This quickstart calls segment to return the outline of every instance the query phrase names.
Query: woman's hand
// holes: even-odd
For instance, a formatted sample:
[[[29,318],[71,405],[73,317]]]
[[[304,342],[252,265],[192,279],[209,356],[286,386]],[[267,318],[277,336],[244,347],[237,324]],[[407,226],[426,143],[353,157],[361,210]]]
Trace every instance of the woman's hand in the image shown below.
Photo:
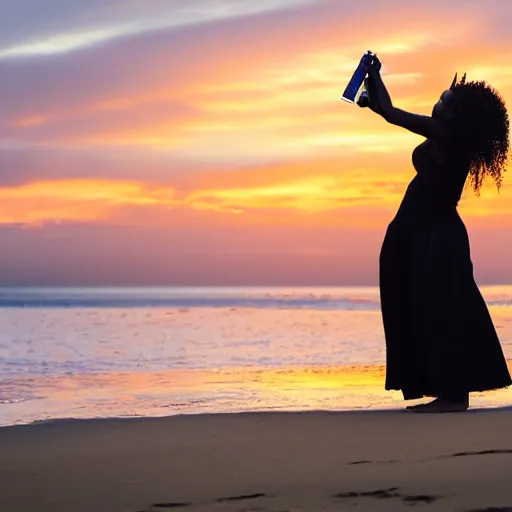
[[[380,72],[382,66],[381,62],[377,56],[378,55],[373,55],[370,63],[368,67],[368,74],[370,77],[374,76]]]
[[[365,80],[365,86],[368,92],[369,100],[369,108],[376,113],[383,116],[383,110],[379,100],[379,96],[378,91],[376,85],[376,80],[380,79],[380,71],[382,66],[381,62],[376,55],[374,55],[368,67],[368,76]]]
[[[381,80],[380,76],[381,62],[375,54],[370,62],[367,69],[368,75],[364,82],[365,87],[367,94],[367,100],[365,97],[359,104],[359,106],[364,107],[368,106],[371,110],[380,115],[383,116],[383,109],[380,100],[377,85],[377,81]]]

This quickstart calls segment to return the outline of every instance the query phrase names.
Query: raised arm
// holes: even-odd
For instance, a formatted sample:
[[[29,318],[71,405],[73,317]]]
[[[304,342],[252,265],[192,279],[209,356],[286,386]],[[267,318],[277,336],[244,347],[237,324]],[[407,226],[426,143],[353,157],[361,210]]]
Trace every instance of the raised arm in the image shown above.
[[[450,134],[445,121],[428,116],[408,112],[393,106],[390,96],[382,79],[380,72],[380,63],[377,58],[369,67],[366,85],[370,101],[370,108],[384,118],[387,122],[404,128],[412,132],[433,140],[446,140]]]

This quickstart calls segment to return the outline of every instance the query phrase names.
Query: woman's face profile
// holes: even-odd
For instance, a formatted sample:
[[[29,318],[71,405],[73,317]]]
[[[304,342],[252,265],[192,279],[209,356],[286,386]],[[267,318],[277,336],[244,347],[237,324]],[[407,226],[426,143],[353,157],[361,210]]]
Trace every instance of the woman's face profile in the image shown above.
[[[440,98],[433,108],[432,117],[442,118],[443,119],[448,120],[452,119],[454,115],[453,108],[453,101],[452,103],[453,95],[453,91],[449,89],[443,92]]]

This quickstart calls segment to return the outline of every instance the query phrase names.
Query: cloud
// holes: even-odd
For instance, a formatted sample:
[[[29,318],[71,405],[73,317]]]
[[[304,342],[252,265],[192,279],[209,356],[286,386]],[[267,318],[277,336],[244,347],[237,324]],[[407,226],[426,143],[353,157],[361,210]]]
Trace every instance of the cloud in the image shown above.
[[[0,47],[0,60],[5,59],[66,53],[107,42],[111,40],[161,30],[200,24],[209,22],[289,9],[312,3],[318,3],[319,0],[260,0],[256,2],[249,0],[189,0],[185,1],[153,0],[137,0],[123,1],[117,0],[106,5],[85,3],[77,3],[74,14],[64,10],[64,15],[54,12],[54,16],[59,20],[59,14],[62,27],[27,35],[27,40]],[[27,10],[33,7],[33,2],[29,2]],[[18,9],[11,7],[16,15]]]
[[[376,43],[387,33],[388,45],[405,42],[411,48],[415,41],[404,39],[404,33],[390,38],[389,31],[375,27],[378,20],[369,17],[364,27],[350,24],[357,19],[357,15],[330,2],[322,2],[296,8],[284,14],[271,12],[235,20],[220,20],[200,28],[192,26],[178,30],[166,30],[142,34],[123,41],[115,41],[104,47],[90,49],[77,55],[40,59],[28,62],[22,61],[4,62],[0,67],[0,75],[3,94],[17,99],[16,105],[31,109],[74,108],[78,105],[145,92],[180,91],[184,86],[189,89],[192,81],[195,87],[257,76],[262,67],[281,66],[304,52],[316,51],[311,61],[322,58],[317,50],[329,44],[331,73],[338,72],[349,54],[347,75],[361,50],[354,51],[351,47],[365,40]],[[346,26],[337,50],[332,44],[339,33],[340,20]],[[430,43],[428,30],[423,29],[423,35],[412,25],[410,32]],[[391,19],[389,29],[396,29],[399,24]],[[261,3],[243,2],[249,6]],[[299,40],[296,36],[297,32],[303,34]],[[29,110],[27,117],[35,114]],[[302,62],[302,66],[313,62]]]
[[[89,149],[77,150],[66,150],[38,147],[13,147],[0,150],[0,188],[28,185],[32,182],[91,179],[136,182],[165,185],[172,181],[182,189],[186,189],[199,178],[204,182],[204,177],[222,169],[213,163],[179,159],[167,154],[147,151],[135,151],[125,147],[118,151],[93,151]],[[250,166],[229,167],[224,172],[240,171]]]
[[[324,131],[313,135],[324,142],[332,136],[340,93],[354,66],[364,43],[386,50],[384,63],[388,66],[389,84],[398,94],[414,92],[414,97],[404,99],[409,105],[437,79],[425,74],[425,69],[447,70],[446,77],[454,67],[441,58],[451,43],[467,36],[469,21],[462,16],[456,28],[448,20],[436,20],[437,32],[446,34],[443,44],[432,45],[433,20],[418,17],[419,7],[397,2],[403,9],[399,20],[391,16],[384,29],[380,22],[383,10],[372,2],[365,8],[354,6],[348,11],[335,2],[321,2],[308,5],[298,2],[285,13],[267,12],[238,19],[220,19],[203,26],[146,33],[76,54],[40,60],[4,62],[0,67],[3,100],[0,112],[0,137],[56,146],[77,145],[134,145],[179,151],[179,145],[188,155],[201,146],[205,157],[218,158],[226,152],[223,141],[234,147],[250,148],[250,141],[258,138],[267,150],[266,158],[275,158],[277,153],[291,151],[289,142],[297,148],[304,144],[304,138],[295,139],[292,134],[307,120]],[[106,5],[113,12],[107,15],[94,3],[89,9],[98,16],[134,16],[143,12],[159,13],[168,3],[131,3],[121,9],[116,1]],[[354,111],[339,109],[340,120],[346,124],[351,122]],[[367,11],[364,27],[356,22]],[[380,152],[390,144],[373,145]],[[323,125],[326,114],[331,108],[331,119]],[[88,12],[82,9],[65,15],[76,15]],[[343,37],[339,41],[340,23],[344,26]],[[218,10],[220,4],[212,2],[209,8]],[[174,3],[175,8],[183,8],[184,3]]]

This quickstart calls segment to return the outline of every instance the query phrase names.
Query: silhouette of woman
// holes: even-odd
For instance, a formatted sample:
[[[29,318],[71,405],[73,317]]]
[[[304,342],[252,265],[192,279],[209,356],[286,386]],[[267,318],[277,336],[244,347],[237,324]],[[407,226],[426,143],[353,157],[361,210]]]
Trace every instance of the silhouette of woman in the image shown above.
[[[370,108],[390,123],[407,129],[426,138],[413,152],[412,159],[416,174],[410,183],[396,215],[387,228],[379,259],[381,307],[386,341],[386,390],[402,390],[404,400],[434,397],[435,401],[406,408],[419,413],[436,413],[466,411],[469,405],[469,392],[504,388],[512,383],[502,349],[486,305],[474,280],[468,235],[464,224],[456,209],[467,178],[478,195],[485,176],[492,176],[499,190],[509,150],[509,121],[505,104],[497,92],[485,82],[467,82],[464,76],[458,83],[456,75],[450,88],[442,93],[430,116],[413,114],[394,107],[380,75],[381,63],[376,56],[369,66],[366,82]]]

